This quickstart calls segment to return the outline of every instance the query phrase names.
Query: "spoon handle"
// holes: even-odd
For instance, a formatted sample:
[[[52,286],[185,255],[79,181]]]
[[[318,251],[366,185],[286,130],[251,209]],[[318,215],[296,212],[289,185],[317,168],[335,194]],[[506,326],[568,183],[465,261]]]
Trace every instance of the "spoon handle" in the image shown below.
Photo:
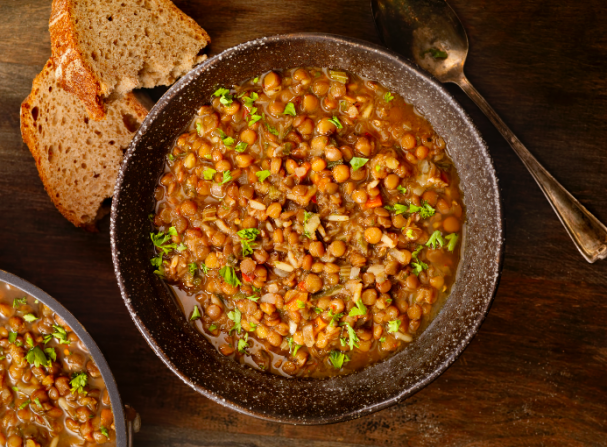
[[[466,78],[463,74],[456,82],[490,120],[500,132],[525,165],[538,184],[578,249],[584,258],[590,263],[607,257],[607,228],[593,215],[545,169],[512,132],[488,103]]]

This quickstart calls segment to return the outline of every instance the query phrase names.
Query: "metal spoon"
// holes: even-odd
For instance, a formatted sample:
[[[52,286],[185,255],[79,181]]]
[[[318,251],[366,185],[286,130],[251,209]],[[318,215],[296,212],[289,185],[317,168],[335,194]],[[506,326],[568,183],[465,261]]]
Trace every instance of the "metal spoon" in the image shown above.
[[[456,83],[469,96],[497,128],[523,162],[540,187],[578,249],[585,259],[590,263],[607,257],[607,228],[561,185],[536,159],[519,140],[480,94],[465,77],[463,69],[469,48],[467,35],[457,15],[444,0],[371,0],[375,22],[381,38],[386,46],[402,54],[436,77],[439,81]]]

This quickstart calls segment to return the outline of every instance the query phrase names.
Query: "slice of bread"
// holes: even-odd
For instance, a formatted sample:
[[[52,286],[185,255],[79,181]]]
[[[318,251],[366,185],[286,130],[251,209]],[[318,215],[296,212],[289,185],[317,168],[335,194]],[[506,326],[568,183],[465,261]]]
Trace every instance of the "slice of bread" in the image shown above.
[[[107,206],[102,206],[105,199],[112,197],[119,167],[125,152],[135,132],[147,114],[147,110],[132,93],[107,102],[107,118],[101,122],[89,119],[85,108],[78,98],[64,90],[56,80],[54,62],[50,59],[40,74],[35,78],[31,93],[21,105],[21,130],[23,139],[28,146],[36,162],[40,177],[49,196],[60,212],[76,226],[96,232],[96,222],[107,213]]]
[[[122,95],[136,88],[149,88],[161,85],[169,85],[207,57],[199,53],[210,41],[208,34],[192,19],[183,13],[169,0],[53,0],[49,26],[50,30],[53,57],[57,66],[57,78],[61,80],[63,87],[80,98],[88,110],[90,117],[96,120],[103,119],[105,115],[104,100],[114,93]]]

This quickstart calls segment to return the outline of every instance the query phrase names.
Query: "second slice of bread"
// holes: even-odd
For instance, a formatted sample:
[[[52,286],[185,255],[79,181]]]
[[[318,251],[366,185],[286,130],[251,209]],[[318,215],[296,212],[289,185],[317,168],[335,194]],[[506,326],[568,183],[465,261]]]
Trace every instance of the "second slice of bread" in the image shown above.
[[[21,106],[21,133],[36,162],[40,177],[49,196],[60,212],[75,225],[92,231],[96,231],[96,223],[108,210],[102,206],[105,199],[112,197],[119,168],[126,150],[135,132],[147,114],[147,108],[131,93],[107,103],[107,118],[102,121],[90,120],[83,105],[75,96],[65,91],[56,80],[54,63],[51,58],[34,81],[31,93]]]
[[[192,19],[183,13],[169,0],[53,0],[51,17],[49,24],[53,56],[57,67],[57,74],[65,89],[81,99],[93,119],[97,120],[105,118],[104,100],[114,93],[122,95],[136,88],[149,88],[161,85],[169,85],[207,57],[199,53],[210,41],[208,34]]]

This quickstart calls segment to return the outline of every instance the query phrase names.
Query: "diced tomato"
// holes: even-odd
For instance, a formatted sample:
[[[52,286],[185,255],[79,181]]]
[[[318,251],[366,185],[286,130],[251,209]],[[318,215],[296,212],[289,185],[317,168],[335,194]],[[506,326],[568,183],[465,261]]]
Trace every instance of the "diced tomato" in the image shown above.
[[[253,278],[252,278],[247,275],[243,273],[242,272],[242,277],[245,282],[252,282],[253,280]]]
[[[303,281],[301,282],[297,285],[298,289],[300,289],[300,290],[305,292],[306,291],[305,286],[305,282]]]
[[[368,208],[382,207],[382,200],[380,195],[378,195],[373,198],[368,200],[365,205]]]
[[[311,200],[313,204],[314,203],[317,204],[317,201],[316,196],[317,195],[313,196]]]

